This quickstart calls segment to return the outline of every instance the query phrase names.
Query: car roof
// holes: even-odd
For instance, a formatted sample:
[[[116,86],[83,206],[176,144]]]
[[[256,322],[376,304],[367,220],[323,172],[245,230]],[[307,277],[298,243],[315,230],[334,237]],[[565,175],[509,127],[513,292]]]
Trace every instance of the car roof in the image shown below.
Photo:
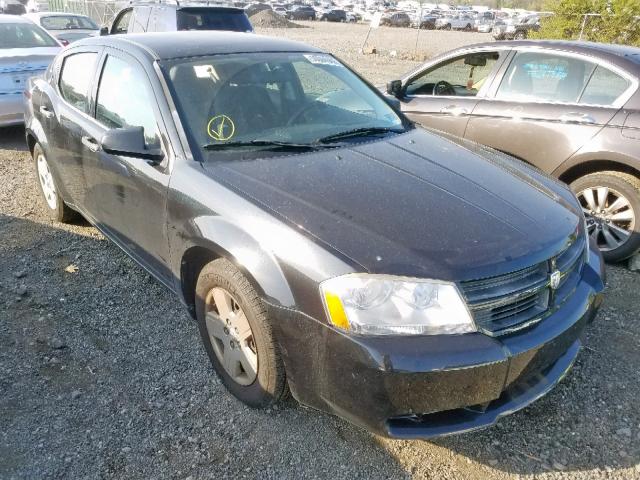
[[[30,23],[28,24],[34,23],[29,19],[22,16],[6,14],[0,14],[0,23]]]
[[[74,43],[74,45],[110,45],[125,50],[135,49],[146,54],[156,60],[222,54],[246,53],[287,52],[306,52],[323,53],[323,51],[309,45],[299,42],[248,33],[220,31],[180,31],[178,32],[158,32],[107,36],[86,38]]]
[[[605,60],[615,64],[623,65],[629,67],[631,62],[635,66],[640,66],[640,48],[626,45],[596,43],[595,42],[560,40],[520,40],[522,41],[494,42],[488,42],[466,46],[459,49],[459,51],[476,48],[495,48],[497,47],[514,49],[524,47],[536,47],[550,50],[554,50],[577,53],[591,56]]]

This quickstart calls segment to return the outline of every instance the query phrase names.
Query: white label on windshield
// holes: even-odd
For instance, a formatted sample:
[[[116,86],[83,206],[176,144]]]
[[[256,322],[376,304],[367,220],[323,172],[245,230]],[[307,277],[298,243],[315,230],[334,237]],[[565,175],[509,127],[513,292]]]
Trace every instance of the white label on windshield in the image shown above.
[[[336,66],[343,66],[337,60],[329,55],[323,54],[305,54],[304,56],[310,63],[315,64],[327,65]]]

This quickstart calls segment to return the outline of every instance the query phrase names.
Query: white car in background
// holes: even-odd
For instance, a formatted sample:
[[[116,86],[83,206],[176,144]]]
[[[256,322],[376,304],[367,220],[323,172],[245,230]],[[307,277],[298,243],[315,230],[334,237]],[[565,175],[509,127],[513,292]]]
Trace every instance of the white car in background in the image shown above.
[[[41,75],[62,48],[59,42],[42,28],[23,16],[9,15],[0,14],[0,127],[23,124],[24,118],[24,111],[23,98],[27,83],[31,77]]]
[[[87,37],[100,35],[100,27],[90,18],[86,16],[78,14],[65,12],[41,12],[37,13],[30,13],[23,15],[46,30],[60,41],[65,46],[73,42]]]

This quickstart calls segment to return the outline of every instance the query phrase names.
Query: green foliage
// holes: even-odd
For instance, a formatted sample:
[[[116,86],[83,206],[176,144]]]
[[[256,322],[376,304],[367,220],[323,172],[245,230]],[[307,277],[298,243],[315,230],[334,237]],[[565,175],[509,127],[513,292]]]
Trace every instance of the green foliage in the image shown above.
[[[543,10],[555,12],[553,16],[541,19],[541,28],[533,38],[562,39],[578,39],[584,23],[583,40],[610,43],[616,43],[640,46],[640,0],[547,0],[543,6]],[[598,14],[601,16],[593,16],[583,17],[586,13]]]

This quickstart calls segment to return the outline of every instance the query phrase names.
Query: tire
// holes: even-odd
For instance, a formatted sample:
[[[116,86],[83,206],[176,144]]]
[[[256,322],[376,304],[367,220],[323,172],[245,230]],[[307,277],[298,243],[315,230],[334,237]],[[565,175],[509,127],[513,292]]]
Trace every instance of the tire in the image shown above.
[[[225,259],[218,259],[207,264],[202,270],[197,280],[195,305],[198,326],[205,349],[216,372],[229,391],[242,402],[253,408],[265,408],[278,402],[285,397],[287,390],[285,371],[279,348],[273,334],[263,301],[248,280],[232,263]],[[220,331],[220,325],[226,325],[221,319],[223,310],[219,314],[216,300],[222,292],[229,295],[239,310],[226,316],[232,320],[226,323],[229,327]],[[231,355],[235,352],[241,355],[246,351],[255,354],[255,362],[250,368],[244,369],[245,362],[236,361],[238,368],[228,370],[223,361],[227,352]],[[239,319],[248,324],[250,336],[243,337],[242,332],[238,332]],[[256,371],[253,382],[251,372],[253,367]],[[224,336],[222,342],[216,335]]]
[[[527,37],[526,33],[522,31],[517,31],[514,36],[514,40],[523,40],[527,38]]]
[[[640,249],[640,179],[626,173],[607,171],[587,175],[578,179],[571,183],[571,188],[577,196],[585,210],[590,236],[596,240],[604,258],[608,262],[619,262],[631,256]],[[600,212],[600,191],[604,199],[605,212]],[[607,188],[609,193],[605,196],[605,191],[597,188]],[[622,232],[628,231],[628,237]],[[615,204],[616,199],[623,198]],[[607,213],[606,209],[613,207]]]
[[[465,31],[471,31],[471,25],[469,24],[468,23],[465,27]]]
[[[451,24],[447,24],[444,28],[446,30],[450,30],[452,29],[452,25]]]
[[[62,197],[56,184],[55,178],[42,148],[39,144],[36,144],[33,151],[33,158],[35,166],[36,178],[41,195],[42,204],[50,219],[56,222],[67,223],[77,217],[77,213],[66,205]]]

